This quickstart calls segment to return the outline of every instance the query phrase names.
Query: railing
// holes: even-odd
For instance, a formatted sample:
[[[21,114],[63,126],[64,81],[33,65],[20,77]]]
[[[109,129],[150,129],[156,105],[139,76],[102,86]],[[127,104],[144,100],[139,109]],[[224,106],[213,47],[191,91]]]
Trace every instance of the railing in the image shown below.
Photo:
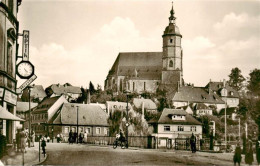
[[[148,148],[155,148],[154,143],[155,145],[155,142],[154,137],[150,136],[128,136],[128,146],[131,147]],[[83,142],[88,144],[105,145],[112,145],[116,138],[115,137],[105,136],[87,136],[87,142]],[[68,137],[64,137],[63,141],[66,142],[68,142]]]

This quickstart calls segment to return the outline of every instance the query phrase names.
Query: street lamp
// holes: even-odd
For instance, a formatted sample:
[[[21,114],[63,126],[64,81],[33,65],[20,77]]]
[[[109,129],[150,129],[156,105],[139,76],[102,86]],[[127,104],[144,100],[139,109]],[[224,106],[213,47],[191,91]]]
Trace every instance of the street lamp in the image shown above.
[[[79,106],[75,106],[77,107],[77,145],[78,143],[78,137],[79,139],[78,132],[78,110]]]
[[[126,94],[127,100],[126,113],[126,139],[127,143],[126,144],[126,148],[128,148],[128,128],[129,124],[128,119],[129,119],[128,114],[128,97],[130,93],[130,92],[126,90],[126,91],[123,92]]]
[[[29,143],[28,147],[30,148],[31,144],[31,139],[30,141],[31,137],[31,100],[30,102],[31,98],[30,97],[31,89],[34,87],[30,85],[27,86],[29,95]]]

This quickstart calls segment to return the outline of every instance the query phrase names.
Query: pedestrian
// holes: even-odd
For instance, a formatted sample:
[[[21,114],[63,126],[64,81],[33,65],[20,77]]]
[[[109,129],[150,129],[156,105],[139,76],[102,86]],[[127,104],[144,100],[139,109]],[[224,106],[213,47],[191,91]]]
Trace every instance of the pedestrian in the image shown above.
[[[41,140],[41,144],[42,150],[42,152],[43,150],[42,155],[43,153],[45,158],[46,150],[46,138],[44,136]]]
[[[60,134],[57,134],[57,143],[60,143]]]
[[[84,143],[87,143],[87,132],[85,130],[84,137]]]
[[[253,155],[252,142],[250,139],[248,142],[247,152],[246,150],[245,159],[245,163],[249,165],[252,165],[252,163],[254,160]]]
[[[34,148],[35,138],[35,133],[32,129],[31,134],[31,139],[32,145]]]
[[[27,143],[25,131],[23,131],[20,133],[20,137],[21,151],[25,153],[26,153],[26,141]]]
[[[260,164],[260,136],[258,136],[258,139],[256,143],[256,158],[259,166]]]
[[[77,139],[77,135],[78,135],[75,131],[73,137],[74,143],[76,143]]]
[[[19,129],[18,128],[16,135],[16,145],[17,151],[18,153],[21,149],[21,141],[20,134],[21,130]]]
[[[69,138],[68,141],[70,145],[72,143],[73,145],[73,135],[72,130],[70,130],[69,134]]]
[[[82,143],[83,143],[83,141],[84,135],[82,131],[81,131],[79,135],[79,142]]]
[[[191,149],[192,153],[196,153],[196,138],[192,132],[192,135],[190,139]]]
[[[241,158],[242,160],[241,151],[240,142],[238,142],[236,148],[235,149],[234,158],[233,156],[234,165],[236,166],[236,163],[238,163],[238,166],[240,166]]]

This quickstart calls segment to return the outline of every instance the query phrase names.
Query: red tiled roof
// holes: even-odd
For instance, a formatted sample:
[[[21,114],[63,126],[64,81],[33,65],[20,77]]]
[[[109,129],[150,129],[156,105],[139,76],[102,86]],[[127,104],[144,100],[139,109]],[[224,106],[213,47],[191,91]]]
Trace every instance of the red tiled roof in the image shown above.
[[[174,124],[191,125],[200,125],[202,124],[190,115],[185,112],[184,110],[178,109],[169,109],[165,108],[162,113],[160,119],[158,120],[158,124]],[[174,120],[170,118],[170,115],[185,115],[185,120]]]
[[[214,92],[209,93],[204,89],[206,88],[198,87],[184,86],[179,88],[179,92],[175,93],[175,94],[172,100],[175,102],[195,102],[208,103],[221,104],[225,104],[225,103],[218,95],[213,93]]]
[[[206,87],[208,90],[209,86],[211,90],[214,91],[219,95],[220,95],[220,92],[221,90],[224,86],[223,82],[210,82],[206,85],[205,89]],[[233,97],[237,98],[239,97],[239,93],[234,89],[227,84],[229,83],[226,83],[225,85],[225,89],[226,87],[228,94],[227,92],[228,96],[226,97]],[[233,95],[231,95],[231,92],[233,92]]]
[[[104,126],[108,126],[108,121],[107,123],[108,116],[101,108],[101,107],[97,105],[81,104],[68,103],[64,103],[60,111],[53,122],[53,124],[73,125],[76,125],[77,123],[77,105],[78,107],[78,124],[81,125],[87,125]]]
[[[55,96],[57,97],[48,98],[44,98],[39,104],[33,111],[33,112],[37,112],[48,111],[48,109],[62,96]]]
[[[119,53],[119,54],[110,71],[108,75],[119,75],[131,77],[136,77],[140,79],[147,79],[160,80],[161,74],[162,65],[161,61],[162,57],[162,52],[126,52],[122,53]]]

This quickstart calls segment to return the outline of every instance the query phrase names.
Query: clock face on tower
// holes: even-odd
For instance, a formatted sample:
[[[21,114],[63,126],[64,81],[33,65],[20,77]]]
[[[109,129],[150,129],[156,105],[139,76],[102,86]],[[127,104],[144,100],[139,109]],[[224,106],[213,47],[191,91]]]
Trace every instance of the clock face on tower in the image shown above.
[[[17,70],[17,74],[20,78],[24,79],[27,79],[31,77],[34,73],[34,66],[28,61],[22,61],[17,65],[17,69],[16,72]]]

